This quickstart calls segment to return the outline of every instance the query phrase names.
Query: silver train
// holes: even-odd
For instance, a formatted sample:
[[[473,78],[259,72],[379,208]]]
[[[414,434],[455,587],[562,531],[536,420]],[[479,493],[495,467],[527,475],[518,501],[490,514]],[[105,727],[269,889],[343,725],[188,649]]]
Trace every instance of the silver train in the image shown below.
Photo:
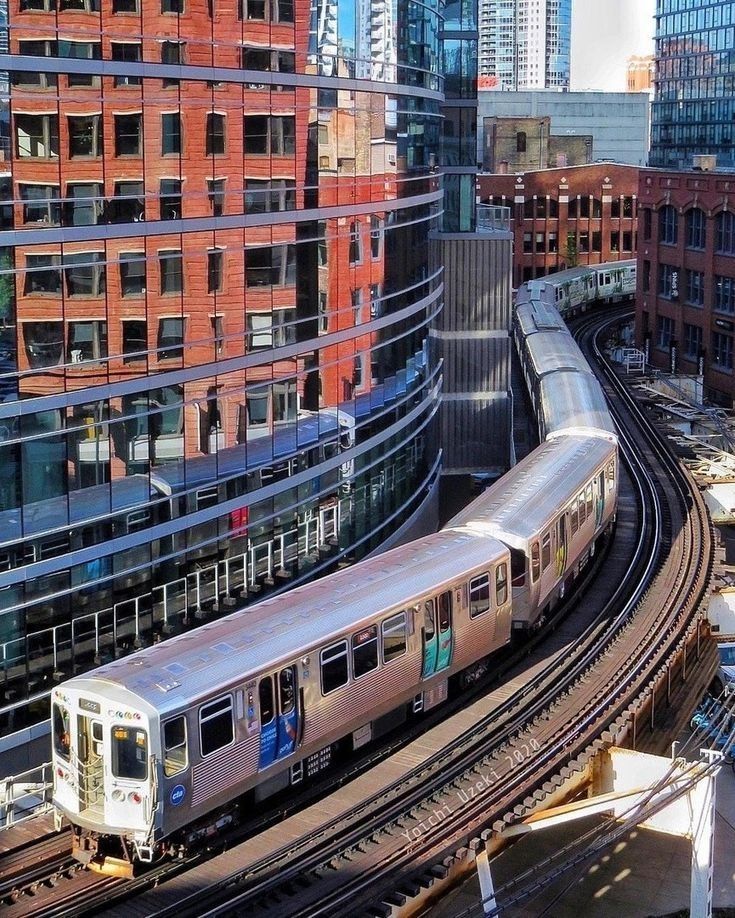
[[[560,289],[567,314],[600,297],[600,279],[631,267],[618,264],[556,275],[519,291],[514,337],[540,423],[541,445],[436,533],[109,664],[58,686],[52,693],[53,798],[59,824],[64,817],[74,826],[74,856],[96,869],[130,876],[136,864],[179,852],[248,813],[264,799],[312,777],[332,763],[471,684],[488,669],[490,656],[509,642],[513,634],[536,629],[568,589],[615,520],[619,476],[617,438],[599,386],[560,317]]]

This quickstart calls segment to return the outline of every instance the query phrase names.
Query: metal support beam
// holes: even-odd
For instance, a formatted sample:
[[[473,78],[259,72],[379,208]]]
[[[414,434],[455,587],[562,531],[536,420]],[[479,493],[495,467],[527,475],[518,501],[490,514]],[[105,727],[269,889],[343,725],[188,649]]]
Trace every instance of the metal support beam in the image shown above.
[[[496,910],[496,903],[494,885],[491,872],[488,854],[486,848],[482,848],[476,857],[476,861],[484,915],[492,915]]]

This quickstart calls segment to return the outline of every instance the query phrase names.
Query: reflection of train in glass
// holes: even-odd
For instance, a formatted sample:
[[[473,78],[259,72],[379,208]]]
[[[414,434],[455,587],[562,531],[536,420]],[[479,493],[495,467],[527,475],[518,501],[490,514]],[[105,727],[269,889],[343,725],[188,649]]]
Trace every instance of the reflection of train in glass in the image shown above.
[[[489,666],[490,655],[509,641],[513,630],[534,630],[569,588],[615,519],[619,473],[617,443],[609,413],[598,405],[590,416],[546,416],[546,442],[456,516],[444,530],[348,568],[63,683],[52,692],[54,801],[58,814],[73,823],[75,856],[99,868],[132,872],[134,863],[181,851],[237,818],[241,800],[249,811],[267,796],[304,781],[329,765],[334,757],[360,747],[477,679]],[[555,343],[536,332],[530,334],[557,353],[569,333],[559,324]],[[531,387],[538,386],[534,368],[541,364],[525,355]],[[545,373],[542,381],[571,373],[568,367]],[[572,371],[598,385],[583,366]]]
[[[159,465],[148,474],[137,473],[102,485],[97,485],[0,513],[0,534],[19,531],[22,516],[24,539],[0,545],[0,572],[123,538],[242,497],[293,475],[296,471],[326,463],[355,446],[355,418],[341,409],[326,409],[316,413],[304,413],[297,421],[277,425],[272,433],[217,452]],[[87,600],[85,585],[97,584],[104,578],[114,577],[116,590],[133,588],[150,580],[150,564],[173,553],[174,534],[153,539],[147,564],[142,564],[140,547],[123,548],[71,567],[71,587],[79,587],[78,600],[82,608]],[[223,551],[223,540],[240,538],[259,533],[249,516],[247,503],[229,512],[229,532],[224,531],[218,517],[186,527],[187,564],[198,563]],[[333,493],[350,489],[355,461],[348,458],[319,476],[321,488],[330,487]],[[11,616],[0,616],[0,645],[6,644],[0,662],[12,662],[12,656],[23,657],[26,648],[16,641]],[[37,580],[38,592],[54,593],[54,576],[61,588],[68,571]],[[13,603],[13,587],[0,590],[0,607],[9,608]]]

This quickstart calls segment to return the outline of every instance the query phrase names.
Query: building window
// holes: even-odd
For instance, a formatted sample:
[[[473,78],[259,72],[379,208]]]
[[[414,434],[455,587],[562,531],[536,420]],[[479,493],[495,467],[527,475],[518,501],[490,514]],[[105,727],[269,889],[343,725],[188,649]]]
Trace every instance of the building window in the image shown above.
[[[23,203],[23,224],[40,223],[47,225],[56,225],[60,224],[61,210],[59,199],[59,186],[55,185],[31,184],[18,184],[20,198]]]
[[[268,21],[286,23],[294,23],[294,7],[293,0],[239,0],[239,7],[238,14],[240,19],[259,21]]]
[[[112,10],[113,14],[123,14],[130,13],[135,14],[139,13],[138,0],[112,0]]]
[[[688,270],[686,273],[687,279],[687,302],[692,305],[699,306],[704,305],[704,272]]]
[[[19,5],[20,12],[32,11],[47,12],[55,10],[56,6],[55,0],[20,0]]]
[[[120,271],[121,293],[122,297],[142,296],[146,291],[146,259],[144,253],[140,252],[120,253],[119,267]]]
[[[161,0],[161,12],[165,14],[173,14],[180,15],[184,13],[184,0]]]
[[[295,272],[296,266],[295,245],[284,245],[246,249],[246,286],[283,286],[295,283]]]
[[[175,250],[176,251],[159,252],[160,268],[160,276],[161,280],[160,289],[161,294],[183,293],[182,255],[181,251]]]
[[[693,208],[686,213],[686,244],[688,248],[704,249],[706,242],[706,215],[700,208]]]
[[[643,292],[650,292],[651,266],[651,262],[648,260],[643,260],[643,267],[642,286]]]
[[[382,230],[382,222],[379,216],[373,214],[370,218],[371,231],[370,234],[371,256],[372,259],[379,259],[381,252]]]
[[[295,116],[248,115],[244,117],[244,153],[249,154],[256,154],[293,155],[295,151]]]
[[[661,243],[673,245],[677,244],[678,238],[678,214],[676,208],[670,205],[665,205],[659,212],[659,240]]]
[[[160,216],[161,220],[181,219],[182,215],[182,184],[181,180],[175,179],[161,179],[160,184]]]
[[[646,208],[643,210],[644,232],[644,239],[648,241],[652,239],[652,212],[650,208]]]
[[[162,64],[171,65],[180,65],[184,63],[185,47],[186,42],[167,40],[161,41],[161,60]],[[162,87],[166,88],[179,85],[179,79],[165,76],[162,80]]]
[[[659,316],[657,328],[657,346],[662,349],[669,350],[674,334],[674,320],[666,316]]]
[[[713,365],[721,369],[732,370],[733,366],[733,340],[732,336],[723,334],[717,332],[713,332],[712,337],[712,361]]]
[[[224,254],[222,250],[215,250],[207,252],[207,262],[208,270],[207,274],[208,282],[208,294],[219,293],[223,288],[223,258]]]
[[[715,278],[715,301],[714,306],[715,310],[729,314],[735,314],[735,278],[721,276],[717,275]]]
[[[349,264],[356,264],[362,262],[362,244],[361,239],[360,226],[358,221],[353,221],[350,225]]]
[[[140,62],[142,58],[141,44],[137,42],[111,42],[111,55],[113,61],[128,62]],[[142,82],[142,78],[138,76],[119,75],[114,77],[114,87],[135,86],[139,86]]]
[[[59,267],[61,260],[59,255],[30,255],[26,255],[26,271],[24,287],[24,295],[41,294],[61,294],[61,272]]]
[[[133,360],[145,358],[147,349],[147,328],[146,321],[142,319],[137,319],[133,320],[123,320],[122,325],[122,350],[125,363]]]
[[[107,357],[107,321],[75,321],[68,324],[68,360],[72,363],[78,363],[86,361],[103,359]]]
[[[65,224],[70,225],[95,225],[100,222],[104,211],[103,186],[97,183],[76,183],[67,185],[67,201],[65,205]]]
[[[181,117],[179,112],[162,114],[161,118],[162,132],[162,155],[177,154],[181,153],[182,142],[181,123]]]
[[[56,74],[48,73],[38,69],[30,71],[11,70],[11,82],[13,86],[45,88],[55,87],[57,83]],[[57,42],[53,40],[18,40],[18,54],[28,56],[51,57],[57,56]]]
[[[717,237],[716,248],[718,252],[729,254],[735,254],[735,215],[728,212],[721,212],[717,218]]]
[[[224,209],[225,183],[224,179],[207,180],[208,196],[211,212],[214,217],[218,217],[222,215]]]
[[[61,11],[68,10],[73,10],[83,12],[100,12],[100,4],[99,0],[60,0],[59,4],[59,8]]]
[[[142,113],[114,115],[115,151],[115,156],[141,156],[142,142]]]
[[[220,155],[225,153],[226,122],[226,118],[224,114],[213,112],[207,113],[206,132],[206,155]]]
[[[183,355],[184,331],[185,320],[179,317],[160,318],[158,326],[158,360],[173,359],[180,359]]]
[[[101,115],[93,115],[89,116],[71,116],[67,117],[69,134],[69,158],[81,157],[88,158],[101,156],[103,151],[102,119]]]
[[[92,42],[72,41],[62,39],[58,40],[58,57],[87,60],[99,60],[101,56],[101,47],[99,42]],[[67,76],[69,88],[96,86],[100,86],[100,77],[94,74],[69,72]],[[87,0],[80,0],[81,3]]]
[[[212,335],[215,349],[215,353],[219,355],[223,352],[225,340],[224,331],[224,320],[223,316],[210,316]]]
[[[294,210],[296,205],[295,192],[295,181],[286,179],[264,180],[247,179],[245,185],[244,206],[246,213],[261,213]]]
[[[295,53],[291,51],[275,50],[258,46],[243,46],[241,57],[242,69],[260,71],[291,73],[295,73]],[[265,88],[263,83],[247,83],[248,88]]]
[[[691,359],[696,359],[700,354],[702,347],[702,328],[685,322],[684,327],[684,352],[685,356]]]
[[[273,335],[272,314],[270,312],[261,314],[255,313],[246,314],[247,341],[247,350],[250,351],[261,349],[269,349],[273,347]]]
[[[25,348],[29,366],[33,369],[56,366],[62,362],[64,343],[64,330],[62,322],[26,322],[22,324]]]
[[[142,181],[121,181],[115,183],[115,195],[110,207],[110,216],[111,222],[118,223],[143,221],[145,217],[144,186]]]
[[[363,320],[362,317],[363,295],[362,289],[353,289],[351,292],[351,302],[353,314],[353,320],[355,325],[361,324]]]
[[[527,149],[527,136],[526,132],[520,131],[516,133],[516,153],[525,153]]]
[[[75,297],[99,296],[105,293],[106,277],[104,257],[104,252],[85,252],[76,254],[66,255],[64,259],[64,271],[68,296]]]
[[[658,292],[660,296],[672,299],[678,299],[679,291],[679,273],[678,269],[668,265],[662,264],[659,267],[659,273]]]
[[[16,155],[20,158],[44,158],[59,157],[58,119],[57,115],[45,114],[36,115],[24,114],[15,114],[16,143]]]

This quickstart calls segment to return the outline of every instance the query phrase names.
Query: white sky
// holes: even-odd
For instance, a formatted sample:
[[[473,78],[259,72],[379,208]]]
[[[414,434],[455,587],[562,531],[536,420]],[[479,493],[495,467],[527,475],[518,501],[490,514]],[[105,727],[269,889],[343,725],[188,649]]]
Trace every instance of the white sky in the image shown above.
[[[573,0],[571,56],[571,90],[592,89],[610,91],[626,91],[626,63],[629,56],[653,53],[655,0]]]

